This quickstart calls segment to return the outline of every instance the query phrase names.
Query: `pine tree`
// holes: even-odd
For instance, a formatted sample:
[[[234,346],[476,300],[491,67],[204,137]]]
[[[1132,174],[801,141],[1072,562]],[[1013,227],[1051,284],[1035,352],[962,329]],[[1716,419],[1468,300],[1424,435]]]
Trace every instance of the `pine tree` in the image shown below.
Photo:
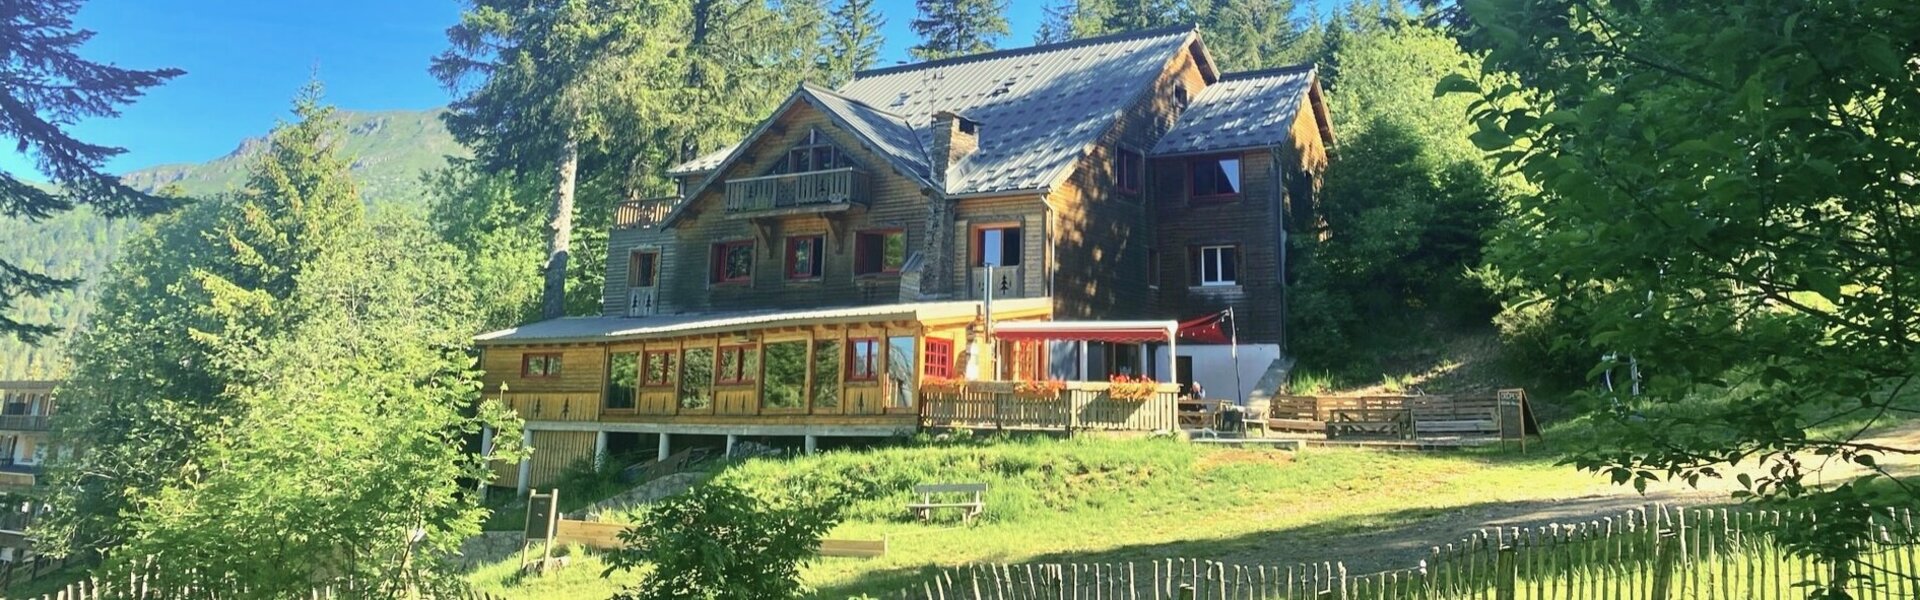
[[[913,29],[921,38],[921,43],[911,48],[910,53],[914,58],[924,61],[978,53],[993,50],[999,37],[1009,34],[1008,23],[1005,18],[1006,0],[916,0],[918,16],[911,24]]]
[[[1034,40],[1035,44],[1046,44],[1068,41],[1074,38],[1073,24],[1077,8],[1076,0],[1057,0],[1043,7],[1042,20],[1036,32]]]
[[[78,55],[78,48],[94,36],[92,32],[74,28],[71,18],[80,8],[80,0],[0,0],[0,108],[0,135],[13,138],[18,151],[32,157],[38,170],[50,179],[56,190],[27,183],[12,173],[0,171],[0,215],[37,223],[82,203],[111,218],[152,215],[175,205],[161,196],[141,192],[124,185],[118,177],[101,171],[106,160],[123,153],[124,149],[88,143],[72,137],[66,128],[81,118],[118,116],[117,107],[141,97],[147,89],[183,73],[177,69],[133,70],[91,62]],[[0,335],[10,335],[30,345],[57,330],[51,325],[13,319],[14,301],[20,298],[41,298],[58,291],[72,289],[77,281],[49,276],[0,257]]]
[[[1086,37],[1176,25],[1187,18],[1187,11],[1176,0],[1082,0],[1076,13],[1076,37]]]
[[[1214,55],[1229,72],[1282,66],[1309,59],[1314,49],[1300,43],[1304,31],[1293,17],[1295,6],[1293,0],[1210,0],[1197,15],[1200,26]]]
[[[206,465],[194,460],[236,415],[233,391],[248,383],[274,379],[251,359],[261,356],[268,342],[300,326],[306,313],[292,299],[305,270],[361,227],[361,200],[348,172],[349,161],[337,155],[338,126],[313,83],[295,100],[296,121],[278,126],[269,139],[270,149],[251,166],[248,186],[239,193],[200,201],[156,221],[151,231],[135,239],[109,273],[102,298],[72,349],[73,375],[61,389],[61,415],[56,426],[56,445],[74,449],[73,458],[54,467],[51,499],[57,518],[47,523],[51,536],[94,551],[112,548],[132,537],[127,519],[170,484],[198,479]]]
[[[887,20],[874,9],[874,0],[842,0],[831,12],[831,19],[823,45],[826,49],[827,66],[826,71],[828,84],[835,87],[853,78],[854,73],[872,67],[877,61],[884,40],[881,30]]]

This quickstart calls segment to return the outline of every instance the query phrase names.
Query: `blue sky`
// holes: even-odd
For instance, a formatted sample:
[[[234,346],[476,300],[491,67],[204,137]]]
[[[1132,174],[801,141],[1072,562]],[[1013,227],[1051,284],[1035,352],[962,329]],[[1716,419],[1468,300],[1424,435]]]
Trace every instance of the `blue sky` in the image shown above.
[[[447,0],[89,0],[76,18],[77,24],[98,34],[83,50],[87,58],[133,68],[177,67],[188,73],[152,91],[116,119],[86,121],[72,129],[82,140],[128,148],[128,152],[108,163],[111,171],[122,172],[160,164],[205,161],[230,152],[242,138],[261,134],[286,114],[290,99],[315,68],[328,87],[328,100],[346,109],[421,109],[444,105],[450,97],[426,71],[430,58],[445,48],[443,31],[456,20],[462,4]],[[878,4],[887,19],[882,66],[904,59],[914,38],[908,24],[915,14],[912,0],[881,0]],[[1041,0],[1012,0],[1008,11],[1012,34],[1002,41],[1003,47],[1028,45],[1039,22]],[[0,168],[36,179],[26,158],[0,150]]]

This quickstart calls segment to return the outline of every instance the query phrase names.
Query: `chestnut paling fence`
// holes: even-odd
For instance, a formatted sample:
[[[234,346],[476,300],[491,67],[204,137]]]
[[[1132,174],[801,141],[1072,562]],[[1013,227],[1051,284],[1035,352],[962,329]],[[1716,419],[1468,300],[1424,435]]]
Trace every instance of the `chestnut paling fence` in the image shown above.
[[[1243,565],[1196,559],[1173,559],[1127,563],[970,565],[941,570],[927,580],[894,596],[903,599],[950,600],[1062,599],[1135,600],[1223,599],[1348,600],[1607,600],[1742,599],[1783,600],[1805,598],[1812,592],[1811,582],[1828,581],[1828,570],[1814,561],[1788,553],[1777,541],[1775,532],[1813,525],[1817,516],[1782,512],[1715,509],[1670,509],[1656,506],[1595,520],[1525,528],[1483,530],[1452,544],[1434,548],[1416,567],[1361,575],[1350,574],[1341,563],[1280,566]],[[1920,560],[1911,510],[1881,515],[1856,572],[1868,575],[1850,584],[1851,597],[1859,599],[1920,598]]]

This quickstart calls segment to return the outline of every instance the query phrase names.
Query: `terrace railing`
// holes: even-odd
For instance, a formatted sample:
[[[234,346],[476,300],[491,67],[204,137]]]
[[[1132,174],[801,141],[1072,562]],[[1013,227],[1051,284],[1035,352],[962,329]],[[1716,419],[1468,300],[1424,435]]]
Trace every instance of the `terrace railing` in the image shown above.
[[[671,197],[624,201],[616,205],[614,212],[614,229],[625,229],[651,227],[664,219],[679,199]]]
[[[864,171],[849,167],[827,170],[731,179],[726,184],[726,211],[732,214],[751,214],[794,209],[799,212],[844,208],[856,203],[864,203],[868,195],[868,177]]]
[[[13,431],[47,431],[50,426],[50,417],[46,415],[0,415],[0,430]]]
[[[1038,395],[1019,392],[1016,382],[963,382],[952,387],[923,387],[920,401],[922,427],[1054,431],[1123,431],[1146,432],[1177,430],[1178,385],[1162,383],[1150,398],[1142,400],[1115,399],[1110,392],[1111,384],[1096,382],[1066,382],[1063,389]]]

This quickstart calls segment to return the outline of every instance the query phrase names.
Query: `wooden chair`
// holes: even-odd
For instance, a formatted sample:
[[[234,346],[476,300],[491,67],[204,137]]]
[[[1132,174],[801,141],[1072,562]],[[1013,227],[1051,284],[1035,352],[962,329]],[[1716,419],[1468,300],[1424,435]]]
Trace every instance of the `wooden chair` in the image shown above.
[[[1242,419],[1242,434],[1250,437],[1252,429],[1256,428],[1260,429],[1262,438],[1266,438],[1270,428],[1269,420],[1271,413],[1271,400],[1249,400]]]

